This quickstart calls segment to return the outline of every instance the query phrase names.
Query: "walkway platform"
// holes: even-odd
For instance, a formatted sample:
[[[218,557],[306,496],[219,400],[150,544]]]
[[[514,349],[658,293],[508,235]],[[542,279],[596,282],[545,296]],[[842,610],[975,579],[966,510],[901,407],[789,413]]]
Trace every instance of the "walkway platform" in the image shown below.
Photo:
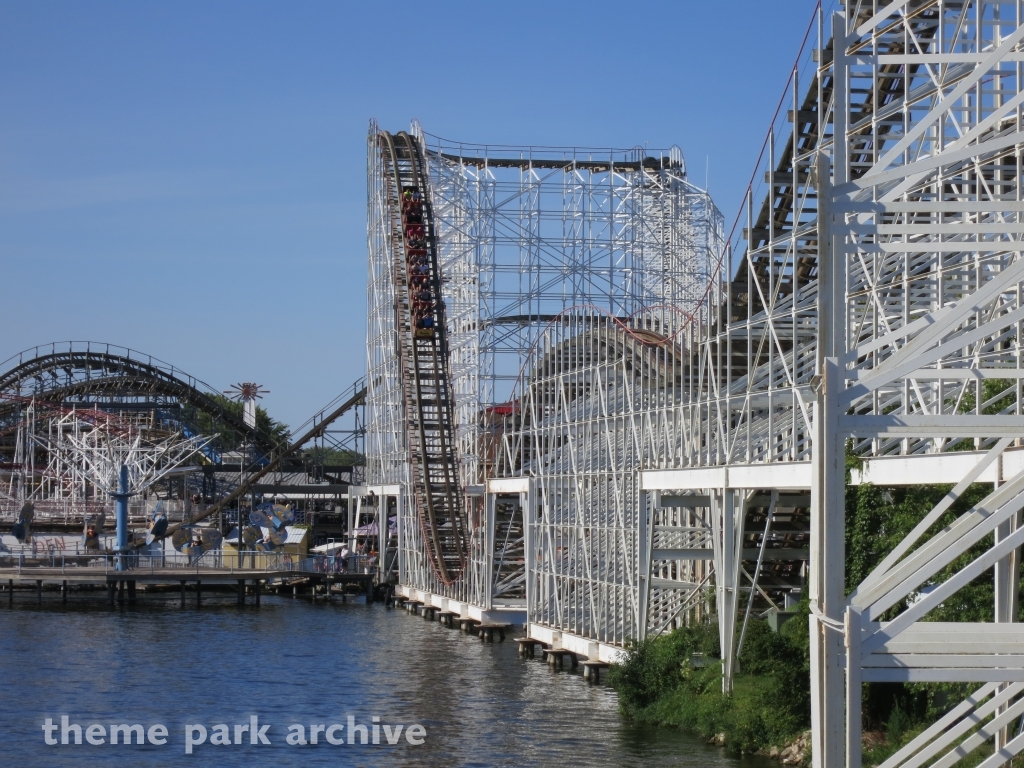
[[[239,580],[250,581],[255,580],[311,578],[318,575],[288,570],[274,570],[219,568],[207,568],[189,569],[179,567],[135,569],[120,571],[101,568],[77,567],[57,568],[43,567],[0,568],[0,580],[20,584],[41,582],[46,583],[101,584],[123,581],[133,581],[140,584],[174,584],[201,581],[208,584],[236,584]]]
[[[523,626],[526,621],[526,611],[525,604],[495,604],[489,609],[484,609],[474,604],[449,598],[406,585],[397,585],[395,593],[396,600],[400,598],[407,603],[415,603],[427,609],[433,609],[438,616],[445,613],[453,614],[453,617],[448,619],[452,624],[471,620],[481,624],[499,624],[506,627]]]

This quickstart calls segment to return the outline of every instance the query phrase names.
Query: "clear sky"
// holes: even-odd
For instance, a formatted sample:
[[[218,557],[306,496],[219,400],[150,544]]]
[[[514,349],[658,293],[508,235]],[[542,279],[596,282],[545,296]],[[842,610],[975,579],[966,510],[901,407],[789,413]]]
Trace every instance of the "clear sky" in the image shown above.
[[[72,339],[112,342],[157,356],[222,390],[237,381],[256,381],[271,390],[263,403],[273,415],[296,426],[352,383],[364,371],[366,131],[371,116],[388,130],[402,130],[415,116],[431,134],[477,143],[682,147],[692,179],[703,186],[706,166],[711,192],[730,225],[815,4],[812,0],[631,2],[340,2],[82,2],[0,2],[0,360],[36,344]]]

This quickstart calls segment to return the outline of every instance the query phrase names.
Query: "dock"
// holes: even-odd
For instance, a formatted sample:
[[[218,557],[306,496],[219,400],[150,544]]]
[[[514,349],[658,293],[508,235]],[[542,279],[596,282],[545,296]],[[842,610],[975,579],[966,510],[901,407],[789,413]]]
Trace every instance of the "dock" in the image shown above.
[[[376,573],[326,572],[304,567],[305,563],[257,552],[255,558],[243,557],[242,562],[249,560],[256,566],[221,565],[223,558],[205,556],[194,563],[171,556],[131,556],[121,560],[113,555],[73,556],[56,558],[24,559],[4,558],[9,562],[0,567],[0,584],[6,584],[9,604],[13,604],[15,586],[35,585],[38,603],[42,601],[43,585],[59,585],[63,602],[67,602],[69,586],[105,586],[108,602],[136,602],[138,585],[179,589],[184,606],[186,587],[193,586],[197,605],[201,604],[203,586],[235,586],[239,606],[245,604],[246,594],[250,587],[258,606],[263,588],[272,583],[279,586],[305,584],[312,585],[314,594],[320,589],[329,596],[336,586],[355,588],[372,602],[376,580]]]

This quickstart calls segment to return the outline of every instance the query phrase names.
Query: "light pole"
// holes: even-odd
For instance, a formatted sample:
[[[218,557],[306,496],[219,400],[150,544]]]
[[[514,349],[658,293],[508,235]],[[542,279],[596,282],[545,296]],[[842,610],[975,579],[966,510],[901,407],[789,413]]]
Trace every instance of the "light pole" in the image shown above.
[[[116,510],[116,550],[115,570],[122,571],[127,569],[126,559],[128,552],[129,502],[130,497],[127,465],[123,464],[119,468],[117,490],[111,494],[115,498]]]
[[[256,427],[256,400],[261,399],[263,393],[269,390],[261,390],[261,385],[251,382],[242,382],[231,386],[226,392],[232,399],[243,403],[243,421],[249,429],[255,431]],[[237,509],[238,529],[238,560],[240,569],[242,566],[243,536],[242,500],[239,496]],[[242,451],[240,463],[239,485],[244,483],[248,450],[248,434],[244,434],[243,439]]]

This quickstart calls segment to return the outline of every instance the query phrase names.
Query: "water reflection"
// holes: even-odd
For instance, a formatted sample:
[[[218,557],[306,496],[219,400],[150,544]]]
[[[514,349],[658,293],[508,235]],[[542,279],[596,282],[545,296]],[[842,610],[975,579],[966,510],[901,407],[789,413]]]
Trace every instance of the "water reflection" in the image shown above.
[[[3,665],[4,764],[164,766],[181,763],[226,766],[280,765],[525,766],[773,766],[773,762],[752,758],[740,760],[679,731],[631,724],[620,719],[613,690],[587,684],[579,674],[550,671],[541,661],[520,659],[514,642],[483,644],[474,638],[383,606],[316,604],[289,598],[265,597],[261,608],[240,608],[212,596],[200,610],[146,597],[136,608],[106,609],[101,603],[0,607],[0,649]],[[399,745],[288,746],[285,741],[289,723],[346,723],[349,715],[369,726],[374,715],[386,724],[424,724],[428,736],[423,746]],[[171,731],[167,746],[44,746],[42,720],[66,714],[78,723],[165,723]],[[191,757],[184,755],[184,726],[189,723],[246,723],[253,713],[270,726],[271,746],[198,746]]]

